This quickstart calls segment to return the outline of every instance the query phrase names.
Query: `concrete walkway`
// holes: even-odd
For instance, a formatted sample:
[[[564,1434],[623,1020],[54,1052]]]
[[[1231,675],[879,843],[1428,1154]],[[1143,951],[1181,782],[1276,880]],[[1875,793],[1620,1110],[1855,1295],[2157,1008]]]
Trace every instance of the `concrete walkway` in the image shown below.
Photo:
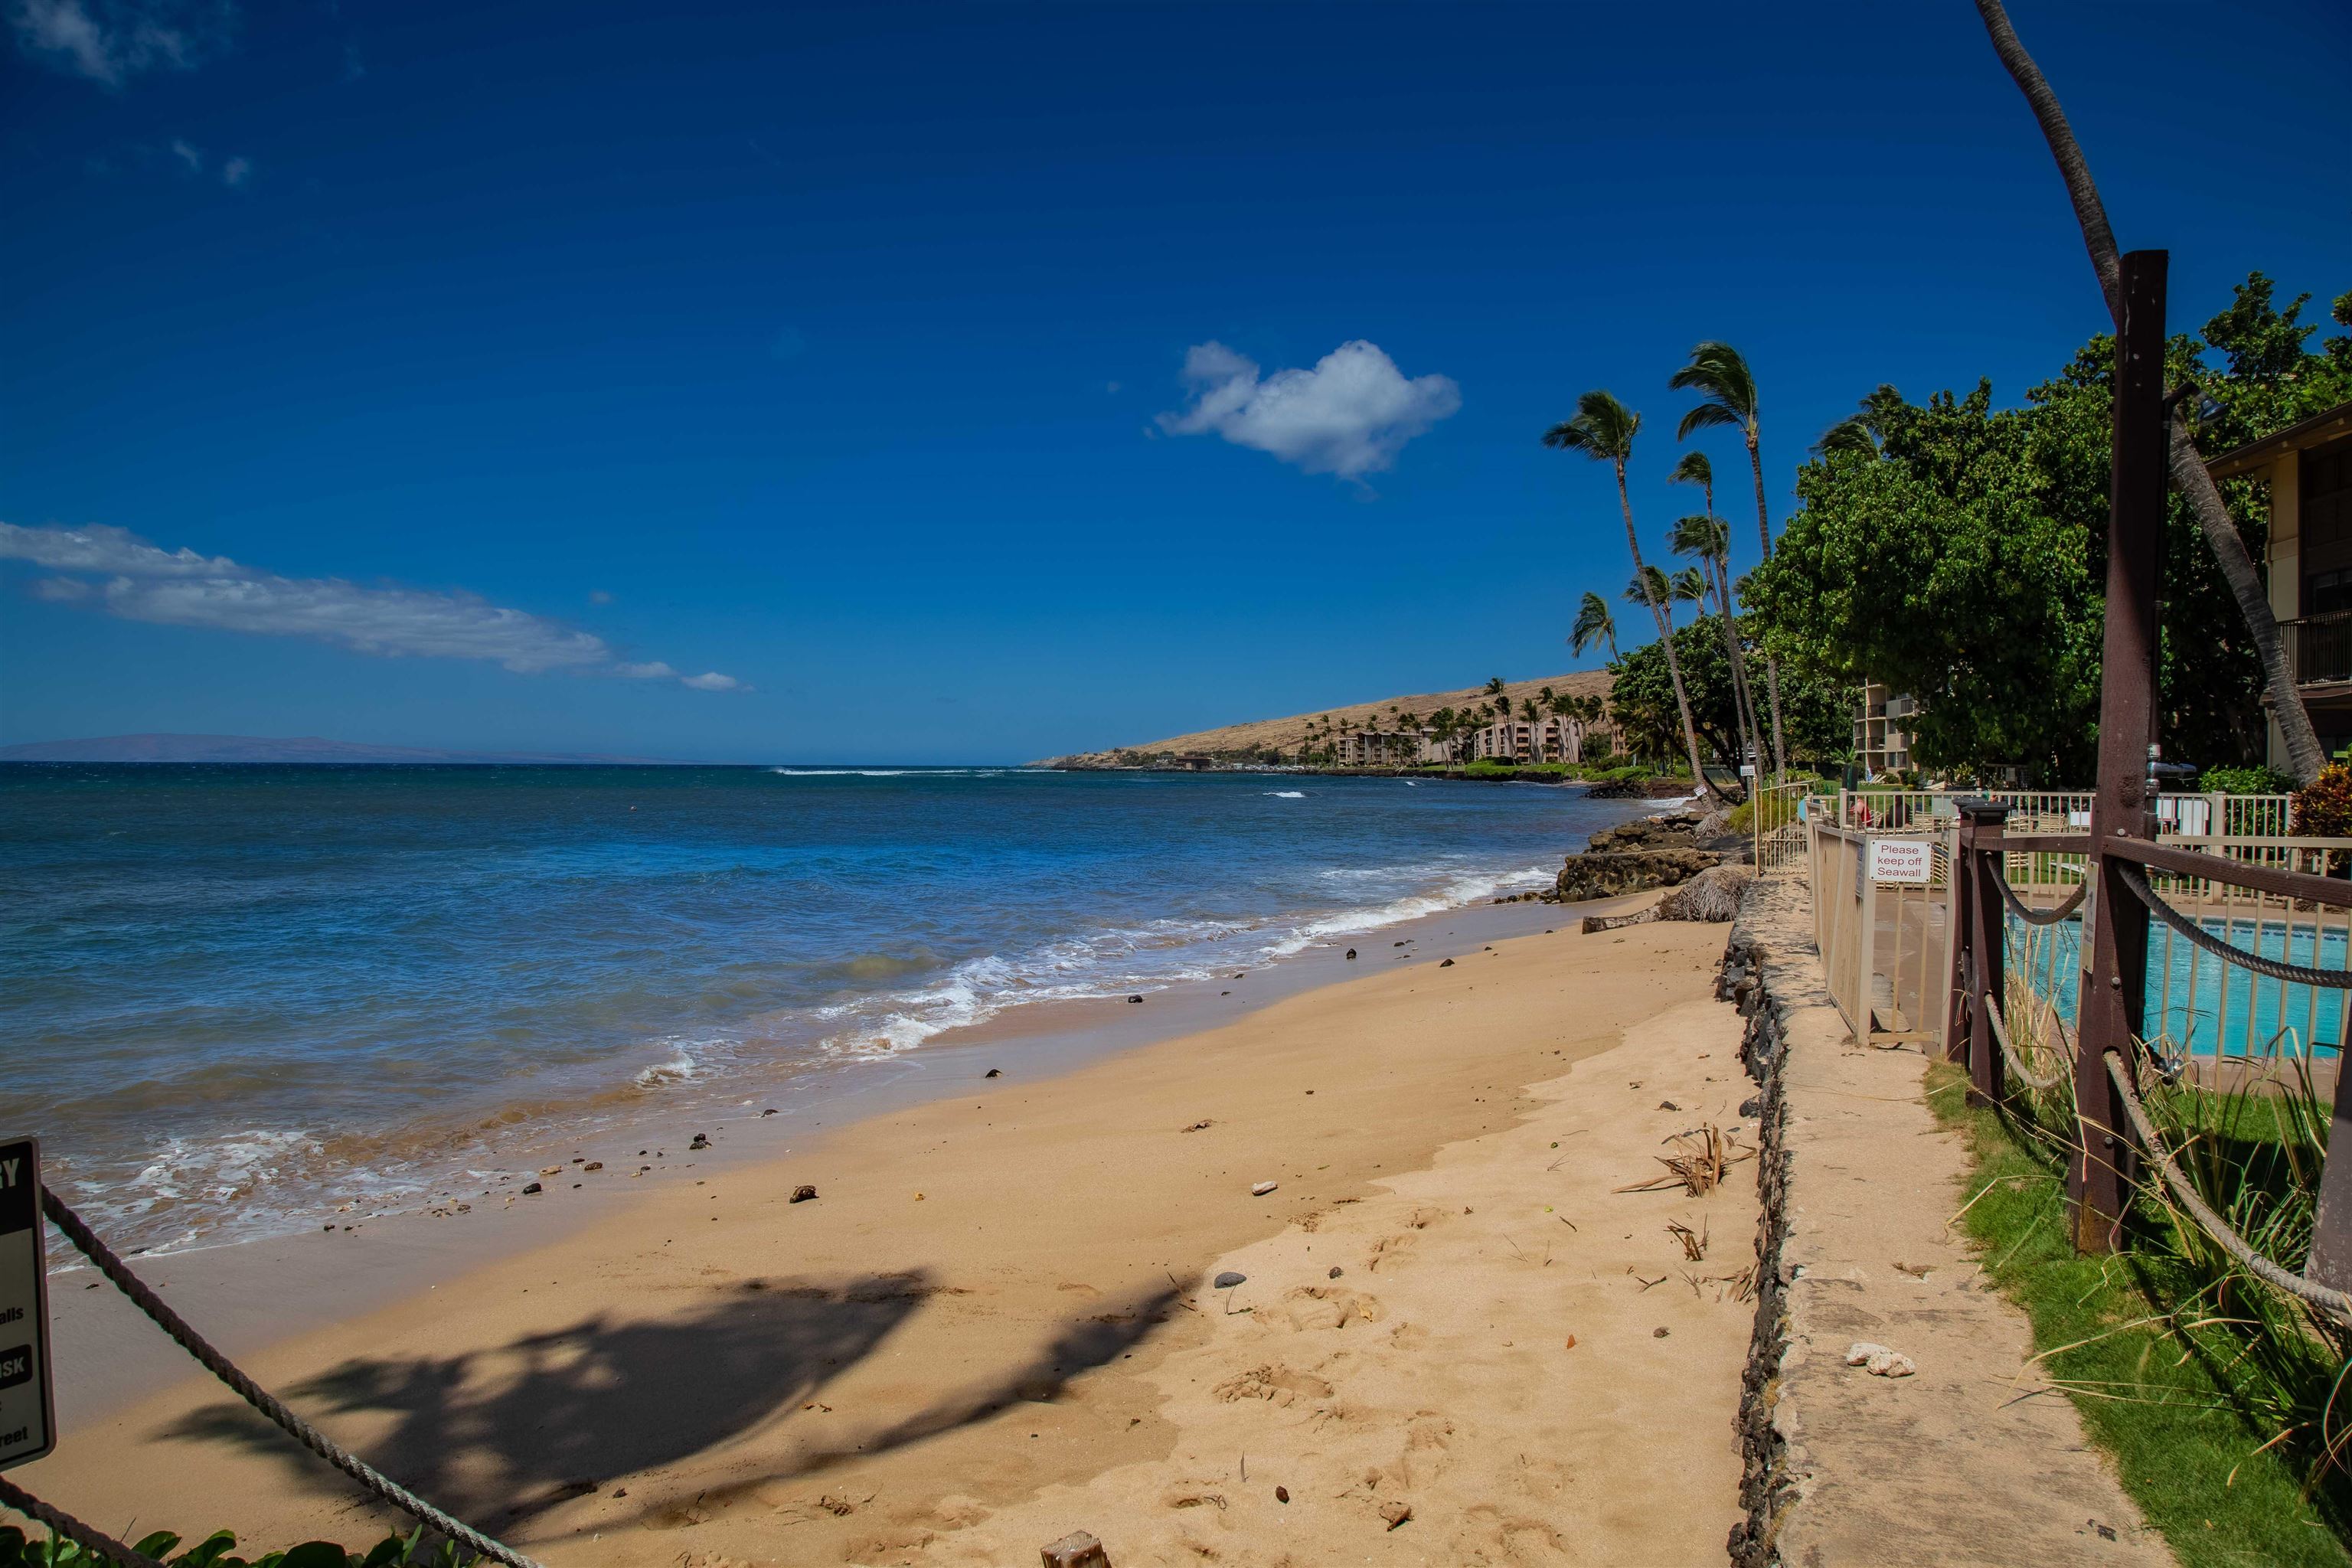
[[[2160,1537],[2145,1526],[2102,1456],[2089,1449],[2074,1407],[2024,1368],[2032,1342],[2024,1314],[1985,1283],[1958,1228],[1948,1224],[1966,1199],[1967,1158],[1958,1137],[1940,1130],[1924,1100],[1925,1059],[1916,1050],[1860,1050],[1825,993],[1801,879],[1759,885],[1734,930],[1728,974],[1749,1017],[1748,1050],[1764,1085],[1768,1274],[1777,1284],[1760,1310],[1747,1395],[1748,1525],[1733,1538],[1734,1560],[1744,1564],[2021,1563],[2165,1564],[2174,1561]],[[1849,1344],[1872,1341],[1908,1355],[1917,1374],[1886,1379],[1844,1363]]]

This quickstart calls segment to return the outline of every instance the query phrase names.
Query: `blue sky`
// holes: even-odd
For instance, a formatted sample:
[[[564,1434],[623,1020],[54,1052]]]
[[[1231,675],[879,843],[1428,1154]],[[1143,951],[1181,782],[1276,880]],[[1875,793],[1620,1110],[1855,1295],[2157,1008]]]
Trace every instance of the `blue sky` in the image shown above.
[[[327,735],[377,743],[583,750],[735,760],[1009,761],[1413,689],[1558,672],[1577,595],[1630,575],[1606,469],[1537,445],[1586,386],[1606,385],[1647,416],[1633,498],[1649,547],[1693,499],[1663,484],[1683,399],[1664,384],[1697,339],[1727,338],[1757,367],[1775,521],[1805,444],[1880,380],[1916,396],[1988,375],[2010,401],[2104,323],[2055,173],[1968,5],[1584,8],[1573,5],[646,5],[5,0],[12,35],[0,67],[0,521],[18,531],[0,564],[0,742],[150,731]],[[2325,300],[2352,285],[2352,204],[2340,91],[2352,18],[2338,4],[2015,5],[2011,15],[2074,117],[2125,245],[2170,247],[2176,325],[2201,322],[2250,268]]]

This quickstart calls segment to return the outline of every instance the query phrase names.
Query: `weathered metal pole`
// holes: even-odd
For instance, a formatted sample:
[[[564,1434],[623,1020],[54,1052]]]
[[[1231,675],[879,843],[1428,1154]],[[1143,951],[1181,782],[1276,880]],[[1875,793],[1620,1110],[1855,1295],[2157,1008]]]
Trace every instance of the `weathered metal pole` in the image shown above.
[[[2103,849],[2110,837],[2154,841],[2158,823],[2148,788],[2150,748],[2155,741],[2158,573],[2166,501],[2168,435],[2163,379],[2168,252],[2137,250],[2122,257],[2113,395],[2110,502],[2096,794],[2092,813],[2090,938],[2078,995],[2079,1046],[2074,1072],[2078,1145],[2070,1165],[2068,1193],[2078,1251],[2108,1252],[2126,1202],[2128,1124],[2105,1064],[2110,1051],[2129,1069],[2143,1025],[2148,917]]]
[[[1948,951],[1950,955],[1945,1035],[1945,1060],[1965,1064],[1969,1058],[1969,1031],[1973,1012],[1969,994],[1975,935],[1973,904],[1977,880],[1972,870],[1975,843],[1973,820],[1969,814],[1976,802],[1966,800],[1957,803],[1960,816],[1956,837],[1956,850],[1948,876]]]
[[[2004,874],[2002,844],[2009,805],[1973,800],[1958,803],[1964,820],[1963,841],[1972,843],[1974,852],[1967,857],[1972,921],[1969,935],[1975,970],[1969,981],[1978,989],[1967,1046],[1970,1083],[1969,1102],[1979,1105],[1998,1104],[2007,1096],[2005,1063],[1988,1016],[1989,1007],[2006,1005],[2005,971],[2006,912],[1999,885]]]

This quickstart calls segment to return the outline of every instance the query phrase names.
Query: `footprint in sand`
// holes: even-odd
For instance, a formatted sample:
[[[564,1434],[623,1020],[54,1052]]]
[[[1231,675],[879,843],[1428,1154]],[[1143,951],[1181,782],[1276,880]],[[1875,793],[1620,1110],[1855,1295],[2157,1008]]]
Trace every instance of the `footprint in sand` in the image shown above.
[[[1214,1396],[1228,1403],[1252,1399],[1268,1401],[1279,1406],[1287,1406],[1301,1397],[1314,1402],[1329,1398],[1334,1392],[1332,1384],[1322,1378],[1274,1363],[1253,1368],[1215,1386]]]
[[[1284,1294],[1281,1317],[1295,1330],[1344,1329],[1353,1324],[1377,1322],[1382,1314],[1377,1300],[1337,1285],[1297,1287]]]

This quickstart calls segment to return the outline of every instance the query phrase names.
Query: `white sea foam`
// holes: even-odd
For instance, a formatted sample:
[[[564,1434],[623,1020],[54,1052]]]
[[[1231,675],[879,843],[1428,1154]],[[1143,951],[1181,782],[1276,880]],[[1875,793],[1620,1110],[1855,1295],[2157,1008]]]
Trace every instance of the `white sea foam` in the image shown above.
[[[1306,791],[1284,791],[1262,792],[1274,798],[1295,799],[1302,799],[1306,797]]]

